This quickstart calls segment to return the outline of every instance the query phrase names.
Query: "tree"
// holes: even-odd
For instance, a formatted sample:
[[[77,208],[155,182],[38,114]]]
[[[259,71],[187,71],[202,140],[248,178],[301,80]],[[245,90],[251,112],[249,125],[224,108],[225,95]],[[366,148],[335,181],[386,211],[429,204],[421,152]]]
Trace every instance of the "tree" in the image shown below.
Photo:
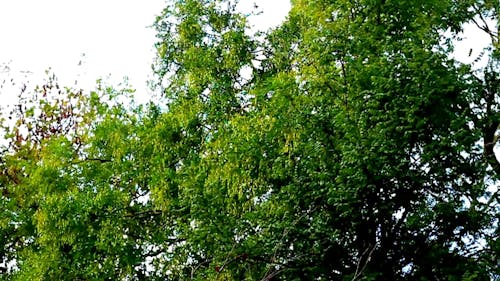
[[[30,96],[22,92],[20,103],[10,115],[15,124],[3,122],[9,144],[1,155],[2,220],[0,226],[1,262],[13,264],[1,278],[8,280],[467,280],[498,279],[498,162],[493,150],[497,142],[499,78],[498,33],[498,3],[494,1],[393,1],[295,0],[288,18],[281,26],[266,33],[250,34],[246,17],[237,12],[237,3],[229,0],[213,1],[171,1],[156,21],[158,56],[155,69],[164,100],[142,106],[119,103],[133,91],[108,87],[100,82],[91,94],[59,86],[54,76]],[[452,59],[453,41],[469,21],[491,36],[488,66],[480,70]]]
[[[482,117],[482,88],[489,83],[478,77],[471,67],[449,59],[453,44],[444,34],[447,30],[458,36],[464,23],[487,16],[497,19],[499,11],[493,2],[435,1],[296,1],[287,21],[261,41],[255,38],[244,44],[251,51],[235,52],[239,59],[224,56],[225,37],[244,38],[245,33],[228,23],[226,28],[217,30],[210,15],[215,3],[201,1],[176,2],[157,23],[160,37],[158,73],[168,81],[165,92],[174,105],[189,103],[200,104],[197,115],[202,117],[201,157],[187,174],[189,182],[182,184],[202,207],[190,211],[196,224],[188,239],[207,240],[210,245],[195,242],[196,248],[185,252],[201,252],[199,262],[209,273],[215,267],[229,279],[264,279],[273,277],[284,280],[318,278],[395,280],[409,278],[428,280],[455,278],[485,279],[494,272],[497,251],[495,247],[498,210],[497,195],[488,191],[498,175],[492,171],[497,162],[490,146],[480,147],[478,141],[491,139],[499,124],[488,124],[493,117]],[[232,106],[217,118],[211,118],[213,103]],[[233,74],[225,77],[225,62],[240,62]],[[244,84],[241,69],[252,68],[252,75]],[[246,110],[240,110],[246,102],[234,106],[234,99],[242,96],[242,101],[251,101]],[[492,47],[498,39],[492,28],[481,27],[492,36]],[[205,63],[191,52],[218,64]],[[484,244],[479,252],[473,248],[479,243]],[[223,84],[231,87],[221,89],[212,86]],[[235,20],[246,20],[230,12]],[[187,96],[177,97],[180,88]],[[241,50],[237,44],[231,50]]]

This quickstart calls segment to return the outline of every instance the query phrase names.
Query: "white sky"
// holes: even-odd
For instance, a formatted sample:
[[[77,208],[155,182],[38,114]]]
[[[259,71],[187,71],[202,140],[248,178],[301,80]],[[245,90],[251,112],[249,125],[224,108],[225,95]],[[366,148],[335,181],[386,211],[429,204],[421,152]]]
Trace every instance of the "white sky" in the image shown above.
[[[10,77],[18,77],[18,83],[22,82],[19,78],[26,76],[28,80],[36,80],[29,83],[33,85],[42,80],[44,71],[50,67],[63,85],[73,86],[78,80],[78,87],[92,88],[97,78],[110,76],[109,81],[113,83],[119,83],[127,75],[132,86],[144,97],[147,90],[146,82],[151,72],[151,65],[154,55],[155,32],[150,26],[164,6],[165,0],[12,0],[0,0],[0,65],[10,62]],[[243,10],[251,9],[255,2],[265,13],[258,17],[253,17],[251,23],[261,30],[278,24],[284,19],[290,8],[289,0],[242,0],[240,5]],[[6,102],[6,98],[19,92],[8,93],[0,91],[0,105]],[[8,75],[0,69],[0,83]],[[84,63],[79,66],[80,60]]]

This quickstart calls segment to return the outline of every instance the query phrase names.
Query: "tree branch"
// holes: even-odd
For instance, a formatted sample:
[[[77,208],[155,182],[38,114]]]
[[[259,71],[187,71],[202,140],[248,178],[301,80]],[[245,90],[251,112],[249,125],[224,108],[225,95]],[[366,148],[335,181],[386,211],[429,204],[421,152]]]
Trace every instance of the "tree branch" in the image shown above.
[[[493,42],[496,40],[498,40],[498,32],[496,32],[490,28],[486,20],[483,16],[479,8],[475,5],[472,6],[479,17],[483,25],[479,24],[473,17],[472,19],[473,23],[480,29],[487,33],[489,35]]]
[[[356,271],[352,280],[350,281],[354,281],[356,280],[362,275],[371,259],[371,257],[373,253],[376,248],[376,244],[371,247],[371,248],[371,250],[369,246],[362,254],[357,264]],[[366,254],[366,258],[362,258],[365,256]],[[361,265],[363,261],[364,261],[363,265]]]
[[[93,161],[101,163],[109,163],[113,161],[110,159],[91,158],[86,158],[78,161],[74,161],[70,163],[73,164],[80,164],[84,162]]]

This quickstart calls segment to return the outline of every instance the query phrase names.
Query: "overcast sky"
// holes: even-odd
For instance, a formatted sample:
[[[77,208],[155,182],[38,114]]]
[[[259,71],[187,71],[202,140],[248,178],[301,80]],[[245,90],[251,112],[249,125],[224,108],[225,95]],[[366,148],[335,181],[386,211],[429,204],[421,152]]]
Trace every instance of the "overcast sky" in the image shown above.
[[[9,63],[11,77],[27,76],[29,80],[39,80],[46,69],[51,67],[63,85],[73,85],[77,79],[79,87],[92,87],[98,77],[106,77],[111,74],[109,81],[117,84],[124,76],[128,76],[132,85],[140,93],[144,93],[154,54],[155,31],[150,26],[164,6],[165,0],[0,0],[0,78],[7,76],[5,69],[1,69],[2,63]],[[289,0],[241,0],[241,9],[251,9],[255,3],[264,11],[263,15],[253,18],[251,23],[262,30],[278,24],[284,19],[290,8]],[[4,91],[0,97],[5,103],[5,96],[9,94]]]

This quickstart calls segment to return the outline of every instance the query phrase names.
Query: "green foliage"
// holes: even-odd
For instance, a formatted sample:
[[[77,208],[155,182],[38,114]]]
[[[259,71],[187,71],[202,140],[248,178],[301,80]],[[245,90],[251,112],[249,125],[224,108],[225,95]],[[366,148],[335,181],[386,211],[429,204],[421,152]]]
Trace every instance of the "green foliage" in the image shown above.
[[[20,103],[2,123],[7,143],[1,156],[0,266],[5,267],[1,280],[495,280],[498,276],[498,181],[500,166],[493,149],[497,143],[499,86],[498,35],[488,19],[499,20],[497,1],[399,1],[295,0],[286,22],[263,35],[250,33],[246,17],[237,13],[237,3],[232,1],[172,0],[156,21],[158,55],[155,69],[165,101],[139,106],[119,102],[131,99],[131,89],[113,89],[100,82],[91,94],[59,86],[54,76],[31,94],[22,93]],[[472,21],[491,38],[488,66],[479,70],[451,59],[452,39],[459,36],[464,24]]]

